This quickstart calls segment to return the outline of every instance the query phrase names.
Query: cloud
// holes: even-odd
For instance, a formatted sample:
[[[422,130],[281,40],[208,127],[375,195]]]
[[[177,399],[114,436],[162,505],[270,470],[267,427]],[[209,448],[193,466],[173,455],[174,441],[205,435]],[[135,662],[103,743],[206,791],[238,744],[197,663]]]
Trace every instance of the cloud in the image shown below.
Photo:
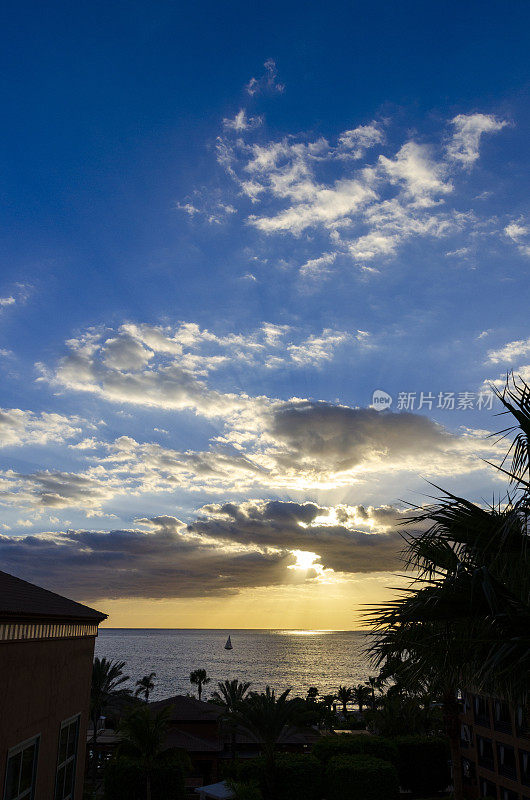
[[[336,508],[321,507],[313,503],[301,503],[272,500],[250,500],[243,503],[210,504],[202,508],[198,521],[188,525],[188,530],[201,536],[248,546],[268,547],[315,553],[319,558],[319,567],[342,573],[360,573],[397,570],[399,564],[398,553],[402,540],[398,533],[390,528],[401,515],[394,508],[391,523],[380,527],[378,532],[371,531],[369,522],[376,523],[377,513],[374,509],[365,512],[365,530],[358,529],[354,524],[357,514],[357,508],[344,506]],[[343,520],[338,523],[337,516]],[[385,522],[391,522],[388,516]]]
[[[409,240],[421,237],[440,239],[474,228],[478,223],[473,213],[449,205],[448,200],[455,191],[454,179],[465,155],[468,167],[476,158],[472,146],[475,135],[477,148],[481,133],[502,128],[505,124],[481,114],[457,118],[455,135],[446,153],[440,153],[440,143],[426,144],[411,140],[404,142],[393,153],[381,154],[371,163],[358,163],[375,144],[385,144],[382,130],[376,122],[339,133],[334,143],[323,137],[309,139],[295,136],[249,144],[241,139],[234,140],[220,137],[217,144],[218,161],[242,195],[253,204],[245,222],[265,235],[289,235],[297,237],[318,233],[329,236],[329,249],[324,255],[310,259],[300,267],[301,275],[307,277],[321,276],[340,253],[364,268],[366,260],[388,260]]]
[[[379,167],[388,177],[390,183],[402,187],[405,193],[413,202],[419,206],[431,205],[435,203],[434,197],[451,192],[454,188],[445,180],[445,169],[440,163],[436,163],[430,156],[429,148],[411,141],[402,146],[393,159],[380,155],[379,160]]]
[[[289,344],[287,350],[294,365],[307,366],[318,366],[327,361],[331,361],[334,358],[336,349],[340,346],[351,342],[355,340],[364,346],[368,346],[368,337],[365,333],[360,331],[353,335],[346,332],[336,331],[329,329],[324,329],[320,335],[311,335],[304,341],[299,344]]]
[[[376,145],[384,143],[384,136],[382,131],[376,122],[365,125],[361,125],[351,130],[344,131],[338,138],[338,146],[343,152],[344,156],[350,156],[355,159],[359,159],[363,157],[366,151]]]
[[[216,418],[216,430],[203,450],[181,450],[123,435],[110,442],[99,442],[92,436],[72,446],[85,463],[79,472],[5,473],[2,503],[16,502],[27,506],[86,507],[93,513],[119,494],[171,493],[178,490],[229,492],[304,492],[350,486],[375,474],[379,479],[402,470],[425,476],[464,473],[483,468],[476,455],[495,456],[494,443],[482,441],[482,433],[468,430],[452,433],[421,414],[385,412],[301,398],[285,400],[263,395],[255,396],[242,390],[222,391],[216,388],[215,374],[242,363],[245,373],[284,369],[319,369],[333,360],[360,358],[378,344],[368,332],[325,329],[319,334],[302,335],[290,326],[267,323],[246,334],[217,333],[188,322],[170,328],[128,323],[115,330],[91,330],[69,341],[70,352],[52,369],[41,368],[45,379],[63,390],[89,392],[110,402],[180,411],[188,409],[207,419]]]
[[[12,296],[8,296],[6,297],[0,297],[0,308],[3,308],[15,304],[15,298]]]
[[[266,399],[250,398],[243,393],[223,393],[209,387],[203,378],[235,363],[264,370],[312,366],[317,367],[333,358],[339,348],[349,345],[358,350],[366,346],[366,334],[325,329],[320,335],[306,335],[289,327],[263,323],[260,328],[245,334],[220,335],[191,323],[182,322],[174,328],[128,323],[113,331],[89,331],[68,342],[69,351],[53,370],[38,364],[42,379],[62,389],[92,393],[112,402],[181,410],[189,409],[207,417],[222,417],[267,403]]]
[[[379,412],[370,408],[355,408],[314,401],[292,401],[274,408],[270,425],[270,434],[275,443],[270,453],[288,474],[305,473],[307,478],[312,474],[322,480],[327,477],[338,483],[350,480],[356,475],[373,472],[381,474],[398,469],[423,470],[429,473],[467,470],[479,467],[475,459],[477,451],[481,449],[481,443],[477,436],[452,434],[426,416],[410,413]]]
[[[522,218],[509,223],[504,229],[504,233],[510,240],[516,244],[520,253],[527,256],[530,256],[530,228]]]
[[[233,119],[227,118],[223,119],[223,125],[225,129],[240,133],[257,128],[263,123],[263,118],[259,116],[253,117],[247,117],[246,109],[240,109]]]
[[[457,162],[466,168],[470,168],[479,157],[479,148],[482,135],[486,133],[496,133],[508,125],[507,121],[497,119],[494,115],[477,113],[461,114],[452,119],[454,130],[453,136],[447,146],[447,154],[449,159]]]
[[[337,257],[337,253],[326,253],[321,256],[316,258],[310,259],[300,266],[300,275],[315,278],[327,274],[330,270],[327,268],[334,263]]]
[[[26,579],[87,601],[105,598],[161,598],[223,596],[234,594],[244,587],[267,586],[293,582],[292,572],[286,568],[296,562],[290,552],[239,546],[223,546],[187,533],[175,519],[175,526],[164,522],[153,526],[154,530],[68,531],[63,533],[16,537],[0,536],[0,556],[4,568]]]
[[[27,579],[85,600],[106,598],[139,597],[143,598],[225,596],[234,594],[247,587],[302,584],[313,581],[324,582],[343,580],[354,574],[387,571],[397,569],[400,538],[394,529],[395,523],[403,517],[403,512],[391,507],[376,508],[359,506],[323,507],[313,503],[298,503],[275,500],[250,500],[240,503],[211,504],[200,509],[198,517],[187,525],[176,517],[164,515],[138,519],[134,529],[102,531],[75,530],[18,537],[0,534],[0,558],[5,568]],[[313,564],[306,568],[296,568],[299,551],[315,553]]]
[[[262,92],[277,93],[284,93],[285,85],[277,81],[278,73],[275,61],[271,58],[264,62],[265,72],[260,78],[252,77],[245,88],[248,94],[252,96]]]
[[[0,409],[0,447],[28,445],[43,445],[53,442],[62,442],[80,435],[83,427],[89,423],[78,417],[66,417],[56,413],[50,413],[44,412],[40,414],[30,411],[13,408]]]
[[[87,516],[93,516],[105,502],[126,491],[131,479],[126,476],[111,476],[103,468],[94,467],[83,473],[74,473],[46,470],[23,474],[10,470],[0,472],[0,503],[5,506],[13,506],[30,509],[45,509],[80,508],[86,511]]]
[[[512,364],[520,358],[530,355],[530,338],[526,339],[509,342],[500,348],[488,351],[488,361],[493,364],[504,363]]]

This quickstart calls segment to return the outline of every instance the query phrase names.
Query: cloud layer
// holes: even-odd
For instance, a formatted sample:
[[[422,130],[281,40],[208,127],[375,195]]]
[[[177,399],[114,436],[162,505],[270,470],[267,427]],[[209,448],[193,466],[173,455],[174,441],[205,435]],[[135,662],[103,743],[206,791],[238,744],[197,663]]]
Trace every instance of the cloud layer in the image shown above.
[[[239,505],[231,503],[205,506],[197,520],[187,526],[175,517],[163,516],[137,520],[139,527],[131,530],[93,531],[80,530],[21,537],[0,536],[0,557],[5,568],[34,581],[87,600],[105,598],[135,597],[150,598],[224,596],[233,594],[246,587],[289,585],[298,583],[346,580],[350,574],[384,572],[397,568],[400,537],[392,528],[404,513],[389,507],[379,509],[341,506],[334,508],[280,501],[251,500]],[[314,554],[313,564],[298,566],[298,552]]]
[[[450,121],[446,135],[439,141],[427,144],[412,138],[393,149],[388,145],[384,126],[376,121],[339,133],[334,142],[323,137],[314,138],[287,136],[281,139],[252,142],[244,135],[257,124],[247,125],[243,108],[233,121],[225,125],[225,134],[218,139],[217,152],[218,161],[244,198],[251,202],[251,210],[246,217],[247,223],[264,235],[282,235],[323,234],[328,236],[328,251],[304,264],[301,273],[314,277],[320,267],[327,268],[338,254],[356,263],[383,261],[396,254],[398,248],[413,237],[440,239],[472,227],[475,221],[474,213],[449,205],[448,199],[455,191],[455,180],[462,180],[462,170],[469,171],[478,160],[482,138],[500,131],[509,123],[492,115],[480,113],[460,114]]]

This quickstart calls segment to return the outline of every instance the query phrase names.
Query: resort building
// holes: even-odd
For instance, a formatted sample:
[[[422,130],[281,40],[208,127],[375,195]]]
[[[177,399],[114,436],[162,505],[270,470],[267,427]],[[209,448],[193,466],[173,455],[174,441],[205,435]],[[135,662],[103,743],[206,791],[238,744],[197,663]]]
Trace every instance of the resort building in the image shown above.
[[[497,699],[467,692],[462,694],[462,705],[460,747],[463,777],[467,796],[471,799],[488,797],[494,800],[530,800],[530,726],[526,711],[521,707],[514,709]]]
[[[3,689],[0,704],[0,797],[4,800],[82,800],[86,730],[88,717],[94,646],[99,624],[106,618],[104,614],[4,572],[0,572],[0,685]]]

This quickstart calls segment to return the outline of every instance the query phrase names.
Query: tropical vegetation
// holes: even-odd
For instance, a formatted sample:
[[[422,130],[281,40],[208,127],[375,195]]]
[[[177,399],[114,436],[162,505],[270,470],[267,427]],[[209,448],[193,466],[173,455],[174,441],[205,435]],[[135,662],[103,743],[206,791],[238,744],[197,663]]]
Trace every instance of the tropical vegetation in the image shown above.
[[[511,377],[498,396],[512,421],[499,433],[500,437],[515,435],[506,455],[498,468],[510,481],[505,496],[485,507],[449,492],[443,492],[435,502],[423,508],[417,507],[411,510],[404,533],[403,563],[414,572],[408,592],[371,612],[370,619],[375,634],[369,651],[375,662],[406,692],[421,689],[441,699],[446,732],[451,745],[453,763],[457,764],[459,729],[457,691],[462,686],[513,701],[525,700],[530,672],[530,556],[528,528],[530,505],[530,388],[525,382]],[[458,800],[464,795],[460,771],[454,769],[454,796]]]
[[[197,686],[198,699],[201,700],[203,687],[210,682],[211,679],[208,676],[205,669],[200,668],[191,672],[189,678],[191,684]]]

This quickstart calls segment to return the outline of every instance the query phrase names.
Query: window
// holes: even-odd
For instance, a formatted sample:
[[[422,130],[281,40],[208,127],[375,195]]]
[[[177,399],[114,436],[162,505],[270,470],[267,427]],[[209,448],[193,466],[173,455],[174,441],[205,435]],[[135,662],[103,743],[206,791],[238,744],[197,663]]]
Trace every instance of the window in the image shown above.
[[[478,761],[480,765],[492,770],[494,769],[494,755],[493,744],[491,740],[477,735],[477,738]]]
[[[515,792],[511,790],[505,788],[501,788],[501,800],[519,800],[519,795]]]
[[[519,752],[520,767],[521,777],[521,781],[525,786],[530,786],[530,752],[520,749]]]
[[[55,800],[70,800],[74,797],[75,779],[78,745],[80,716],[78,715],[65,721],[61,725],[59,741],[58,757],[55,794]]]
[[[34,796],[37,766],[39,737],[35,737],[11,749],[8,754],[5,788],[4,793],[4,800],[32,800]]]
[[[490,781],[485,779],[480,779],[480,796],[483,798],[494,798],[494,800],[498,797],[497,788],[496,784],[495,784]]]
[[[512,729],[511,716],[510,709],[507,703],[496,699],[493,704],[494,718],[494,726],[496,730],[507,733],[511,733]]]
[[[463,757],[462,762],[462,772],[463,778],[465,783],[470,783],[475,784],[476,775],[475,764],[471,761]]]
[[[465,747],[470,746],[473,740],[471,727],[464,723],[461,726],[461,745]]]
[[[490,727],[489,710],[488,705],[488,701],[484,697],[476,695],[474,699],[474,717],[476,722],[483,726]]]
[[[501,774],[511,779],[516,780],[516,762],[515,751],[513,747],[498,743],[497,744],[498,769]]]

